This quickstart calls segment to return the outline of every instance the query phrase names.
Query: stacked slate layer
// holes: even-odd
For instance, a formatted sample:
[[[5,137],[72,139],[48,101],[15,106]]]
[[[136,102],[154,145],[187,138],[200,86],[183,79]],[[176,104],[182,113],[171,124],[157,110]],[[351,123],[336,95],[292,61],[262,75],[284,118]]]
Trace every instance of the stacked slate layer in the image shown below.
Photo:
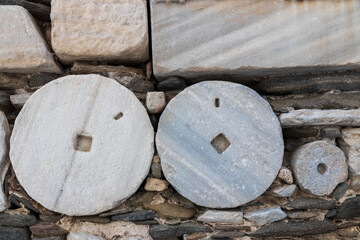
[[[359,159],[360,145],[360,73],[356,67],[359,61],[359,3],[355,1],[247,1],[212,1],[152,0],[147,7],[145,1],[85,1],[53,1],[56,7],[47,0],[12,0],[0,2],[1,7],[8,14],[0,14],[5,33],[0,36],[0,60],[0,110],[5,113],[1,119],[0,140],[0,166],[2,186],[0,222],[0,239],[44,239],[49,240],[82,239],[247,239],[359,239],[360,173]],[[51,210],[31,197],[34,191],[28,191],[23,179],[26,174],[18,174],[13,166],[9,166],[9,140],[16,120],[20,120],[19,113],[31,96],[40,94],[46,83],[56,84],[58,78],[79,75],[89,79],[96,74],[96,78],[109,78],[131,91],[138,99],[139,104],[148,115],[155,134],[159,132],[161,117],[174,98],[186,88],[201,80],[220,80],[241,82],[269,103],[281,125],[284,154],[272,181],[264,192],[251,201],[229,208],[221,209],[221,200],[215,208],[200,205],[195,192],[191,194],[192,201],[184,197],[175,183],[171,182],[164,167],[165,160],[156,150],[138,183],[139,187],[131,187],[134,193],[115,203],[106,205],[106,209],[87,214],[76,214],[78,203],[70,196],[61,202],[70,206],[68,214],[61,214],[61,208]],[[227,128],[206,140],[214,156],[222,156],[235,145]],[[103,171],[102,163],[110,159],[101,158],[93,175],[87,175],[91,185],[91,178],[108,179],[117,174],[110,169]],[[78,198],[88,203],[96,200],[98,206],[113,200],[104,198],[119,193],[114,188],[106,195],[96,195],[80,198],[81,190],[76,192]],[[51,178],[46,179],[47,173],[41,172],[40,165],[33,164],[27,173],[46,177],[40,182],[32,182],[31,187],[51,186]],[[115,22],[113,27],[121,35],[116,35],[119,49],[107,45],[112,33],[106,25],[111,19],[123,19]],[[75,33],[83,26],[63,29],[61,25],[72,26],[76,18],[83,15],[87,18],[87,28],[82,28],[78,39]],[[54,97],[49,109],[36,116],[43,117],[55,111],[59,103],[68,99],[65,92],[62,99]],[[214,181],[219,179],[201,167],[192,173]],[[73,11],[68,19],[62,12],[85,3],[83,10]],[[125,52],[126,39],[131,39],[141,44]],[[215,112],[224,105],[222,96],[216,104],[215,98],[210,100]],[[234,27],[235,21],[246,25],[250,19],[252,24],[250,29]],[[221,94],[232,103],[231,91],[225,88]],[[75,45],[57,34],[65,34],[78,41]],[[108,190],[103,181],[98,179],[96,189]],[[125,117],[117,112],[112,120],[119,121]],[[18,154],[25,149],[19,146],[10,149]],[[251,54],[239,61],[242,54],[237,48]],[[300,162],[312,171],[299,171]],[[50,100],[43,99],[38,106],[48,106]],[[87,154],[86,145],[76,146],[83,150],[81,154]],[[97,116],[105,115],[107,108],[98,111]],[[191,103],[173,110],[194,107]],[[110,144],[120,147],[114,139],[108,139]],[[28,112],[30,119],[36,119],[35,112]],[[250,14],[245,17],[239,13],[250,10]],[[152,39],[151,50],[148,42],[150,31]],[[214,115],[209,114],[203,121],[209,121]],[[97,47],[97,51],[89,52],[92,45]],[[90,18],[98,13],[101,20]],[[152,29],[147,25],[151,15]],[[86,35],[95,39],[86,42]],[[41,121],[34,121],[34,126],[41,125]],[[80,135],[79,142],[88,141]],[[77,119],[67,119],[70,125]],[[97,145],[93,137],[92,150]],[[52,19],[57,23],[52,30]],[[115,100],[120,95],[111,93]],[[65,134],[62,129],[58,129],[59,134]],[[116,4],[125,4],[124,9]],[[214,129],[222,126],[213,124]],[[250,100],[241,105],[251,104]],[[109,31],[109,35],[99,33]],[[88,48],[80,48],[83,43]],[[193,143],[194,148],[202,148]],[[86,162],[78,162],[79,167]],[[138,146],[139,152],[145,149]],[[86,49],[87,53],[77,51]],[[229,198],[230,193],[222,195]],[[252,29],[252,35],[246,34]],[[128,31],[121,31],[124,26]]]

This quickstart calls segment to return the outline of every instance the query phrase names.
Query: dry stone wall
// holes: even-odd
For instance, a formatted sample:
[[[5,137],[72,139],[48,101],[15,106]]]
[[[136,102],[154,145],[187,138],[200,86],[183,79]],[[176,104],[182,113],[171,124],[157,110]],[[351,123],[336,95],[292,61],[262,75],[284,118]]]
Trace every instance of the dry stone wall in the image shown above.
[[[359,239],[360,215],[360,38],[360,3],[355,0],[326,1],[244,0],[106,0],[96,1],[74,0],[0,0],[0,183],[0,240],[65,240],[174,239],[194,240],[207,239]]]

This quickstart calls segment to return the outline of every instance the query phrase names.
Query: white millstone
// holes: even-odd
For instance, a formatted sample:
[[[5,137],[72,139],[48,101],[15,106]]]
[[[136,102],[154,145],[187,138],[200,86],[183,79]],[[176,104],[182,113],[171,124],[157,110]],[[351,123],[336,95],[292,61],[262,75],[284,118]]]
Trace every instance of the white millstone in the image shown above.
[[[152,125],[145,109],[132,92],[111,79],[95,75],[71,75],[52,81],[34,93],[25,104],[17,118],[11,138],[10,158],[18,180],[30,196],[48,209],[68,215],[90,215],[102,212],[116,206],[136,191],[148,173],[154,152],[153,140],[154,136]]]
[[[60,73],[62,72],[58,65],[56,64],[52,55],[39,29],[35,20],[25,8],[18,6],[0,6],[0,67],[0,72],[32,73],[37,72],[51,72]]]
[[[279,197],[289,197],[293,195],[297,188],[298,187],[294,184],[290,185],[283,185],[276,187],[272,189],[271,188],[271,192],[274,196]]]
[[[280,115],[280,120],[282,127],[288,127],[311,126],[324,126],[328,125],[351,126],[360,126],[360,109],[346,110],[328,110],[306,109],[302,109],[300,110],[293,110],[288,113],[284,113]]]
[[[199,216],[198,215],[197,221],[206,222],[212,222],[231,223],[242,223],[243,221],[243,213],[240,211],[226,211],[210,210],[206,210],[206,211]]]
[[[53,49],[62,62],[69,63],[78,60],[111,60],[123,62],[145,62],[149,57],[149,50],[147,8],[146,0],[65,0],[52,0],[51,5],[51,16],[52,28],[51,36]]]
[[[283,143],[281,127],[269,104],[254,91],[242,85],[228,82],[214,81],[206,81],[191,86],[187,88],[170,101],[160,118],[156,140],[156,144],[165,177],[180,194],[199,205],[214,208],[228,208],[240,206],[258,197],[268,188],[275,178],[281,166],[283,154]]]
[[[234,77],[234,79],[241,77],[289,72],[324,71],[335,68],[344,69],[354,68],[360,61],[360,4],[359,0],[335,1],[292,1],[274,0],[270,1],[258,0],[228,0],[224,1],[212,0],[196,0],[187,1],[183,4],[168,4],[155,0],[151,0],[151,17],[153,64],[155,78],[163,79],[169,76],[178,76],[187,78],[191,81],[197,78],[222,77]]]
[[[3,112],[0,112],[0,180],[1,186],[4,186],[3,185],[5,178],[6,173],[10,164],[8,156],[9,149],[9,145],[10,131],[8,123],[6,116]],[[1,187],[0,188],[0,212],[5,211],[8,206],[7,199],[5,195],[2,187]]]
[[[355,176],[360,176],[360,128],[345,128],[347,129],[342,129],[341,134],[342,132],[342,137],[340,141],[339,140],[340,145],[346,156],[350,175]]]
[[[255,222],[261,225],[266,225],[264,224],[271,223],[277,221],[279,221],[283,219],[287,216],[285,212],[280,209],[282,208],[278,207],[272,207],[274,208],[269,208],[256,211],[250,212],[244,215],[244,219],[245,217],[247,220]]]
[[[319,196],[328,195],[332,193],[332,192],[338,184],[346,180],[348,175],[348,171],[344,153],[337,147],[325,141],[316,141],[304,145],[298,148],[293,154],[291,160],[291,164],[295,179],[299,186],[304,192]]]

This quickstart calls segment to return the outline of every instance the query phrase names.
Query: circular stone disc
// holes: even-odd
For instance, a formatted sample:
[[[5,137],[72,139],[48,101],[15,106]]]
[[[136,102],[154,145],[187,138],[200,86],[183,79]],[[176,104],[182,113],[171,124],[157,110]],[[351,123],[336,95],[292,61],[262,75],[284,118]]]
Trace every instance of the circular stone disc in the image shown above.
[[[345,156],[342,150],[335,146],[324,141],[316,141],[304,145],[299,148],[293,153],[291,163],[292,168],[295,178],[301,189],[305,192],[320,196],[331,194],[337,185],[347,179],[348,173],[347,165]]]
[[[60,78],[46,85],[34,93],[26,103],[17,117],[11,139],[10,158],[18,180],[30,196],[48,209],[68,215],[91,215],[113,208],[136,191],[148,173],[154,151],[154,132],[149,118],[145,109],[132,92],[111,79],[95,75],[79,75]]]
[[[240,206],[260,196],[271,184],[275,178],[281,166],[283,154],[283,143],[281,127],[269,104],[254,91],[242,85],[228,82],[214,81],[200,82],[187,88],[171,100],[160,118],[156,140],[157,149],[160,156],[164,174],[167,179],[176,189],[182,195],[199,205],[214,208],[228,208]]]

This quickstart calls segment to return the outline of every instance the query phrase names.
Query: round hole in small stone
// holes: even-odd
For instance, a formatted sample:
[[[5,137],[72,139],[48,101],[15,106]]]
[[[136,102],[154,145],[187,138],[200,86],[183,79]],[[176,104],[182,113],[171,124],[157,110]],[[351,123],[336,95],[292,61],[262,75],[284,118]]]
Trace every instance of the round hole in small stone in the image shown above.
[[[319,165],[318,163],[317,169],[318,173],[323,174],[326,172],[327,168],[327,167],[324,163],[320,163]]]

